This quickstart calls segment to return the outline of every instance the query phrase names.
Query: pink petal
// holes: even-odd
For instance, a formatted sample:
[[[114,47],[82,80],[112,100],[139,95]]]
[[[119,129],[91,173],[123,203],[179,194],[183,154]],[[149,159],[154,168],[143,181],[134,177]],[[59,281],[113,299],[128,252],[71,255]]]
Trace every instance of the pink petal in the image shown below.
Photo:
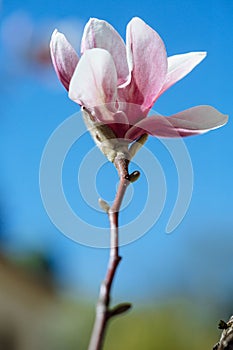
[[[163,86],[167,71],[167,59],[165,47],[163,42],[159,35],[139,18],[133,18],[129,23],[127,27],[126,48],[127,46],[127,56],[129,68],[132,72],[132,80],[130,86],[126,87],[128,95],[130,93],[130,102],[142,105],[143,110],[148,109],[151,107],[156,97]]]
[[[194,135],[201,134],[206,132],[220,127],[227,123],[228,116],[221,113],[213,107],[209,106],[197,106],[178,113],[167,118],[159,115],[146,118],[142,120],[133,127],[126,133],[125,138],[132,139],[132,140],[136,139],[141,135],[145,133],[160,137],[182,137]]]
[[[123,139],[125,134],[129,127],[128,122],[128,120],[124,112],[120,111],[118,111],[112,115],[112,122],[109,118],[108,120],[102,118],[101,121],[108,124],[108,125],[114,132],[117,138],[121,138]]]
[[[59,79],[67,90],[69,89],[69,84],[75,69],[77,65],[79,60],[78,56],[73,48],[62,33],[59,33],[56,29],[52,35],[50,43],[50,48],[51,56],[54,67]]]
[[[176,55],[169,57],[168,58],[168,70],[166,79],[164,84],[159,94],[160,95],[178,81],[180,80],[193,70],[206,56],[208,54],[205,52],[191,52],[184,54]]]
[[[69,98],[80,104],[87,107],[92,107],[114,101],[116,100],[117,75],[114,62],[110,53],[102,49],[96,48],[94,49],[85,51],[81,58],[70,82],[69,94]]]
[[[124,102],[119,102],[118,105],[119,110],[123,110],[127,116],[129,124],[134,125],[147,116],[148,112],[149,111],[143,112],[141,106],[137,104],[128,103]]]
[[[107,50],[112,56],[116,67],[118,78],[118,84],[122,84],[127,80],[129,73],[127,62],[126,53],[126,48],[123,40],[113,27],[105,21],[91,18],[86,25],[84,29],[81,46],[81,51],[84,52],[89,49],[96,48],[101,48]]]

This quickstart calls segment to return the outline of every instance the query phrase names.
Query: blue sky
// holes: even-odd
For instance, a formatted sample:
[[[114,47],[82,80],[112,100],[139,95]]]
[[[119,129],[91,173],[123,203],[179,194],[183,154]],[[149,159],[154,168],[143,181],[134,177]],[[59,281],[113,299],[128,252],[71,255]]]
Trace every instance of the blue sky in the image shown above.
[[[202,295],[203,291],[210,292],[216,297],[233,289],[226,277],[233,265],[232,204],[233,200],[232,177],[233,173],[232,160],[232,62],[233,57],[232,34],[232,18],[233,4],[230,0],[214,1],[158,1],[126,2],[122,1],[80,2],[72,0],[60,1],[6,1],[2,0],[0,13],[2,22],[0,48],[1,100],[1,163],[2,167],[0,188],[4,227],[8,249],[14,251],[42,249],[51,255],[61,279],[87,295],[97,294],[99,284],[104,274],[108,253],[104,250],[90,248],[76,244],[59,233],[48,218],[41,201],[38,182],[39,165],[43,149],[50,135],[61,122],[79,110],[78,106],[68,99],[67,95],[50,66],[34,60],[30,53],[42,43],[46,49],[50,34],[56,26],[66,28],[69,21],[75,23],[74,28],[82,28],[91,16],[108,20],[124,38],[126,23],[134,16],[138,16],[159,32],[165,43],[169,55],[194,51],[208,51],[208,56],[192,73],[174,86],[161,97],[154,108],[160,113],[168,115],[196,105],[208,104],[231,116],[228,125],[205,135],[184,140],[191,155],[194,172],[194,187],[192,201],[187,214],[178,228],[170,235],[165,234],[165,227],[175,201],[177,190],[177,174],[173,163],[157,140],[150,138],[148,146],[158,159],[166,176],[168,194],[164,210],[157,224],[142,238],[132,244],[122,248],[123,259],[116,282],[116,298],[126,295],[132,298],[151,298],[155,295],[170,296],[177,292]],[[94,144],[85,136],[85,143],[73,148],[64,171],[65,192],[74,209],[87,220],[99,220],[103,224],[104,216],[92,216],[80,199],[80,194],[76,186],[76,168],[81,157]],[[109,163],[96,180],[100,193],[111,199],[117,182],[114,172]],[[137,198],[145,198],[146,187],[143,178],[134,185],[135,200],[129,210],[123,213],[124,220],[133,217],[138,210]],[[27,18],[27,26],[14,26],[14,18],[23,18]],[[70,39],[77,48],[82,30],[77,30],[77,38],[71,33]],[[27,47],[25,37],[28,32],[31,27],[33,40]],[[23,55],[17,43],[23,47]]]

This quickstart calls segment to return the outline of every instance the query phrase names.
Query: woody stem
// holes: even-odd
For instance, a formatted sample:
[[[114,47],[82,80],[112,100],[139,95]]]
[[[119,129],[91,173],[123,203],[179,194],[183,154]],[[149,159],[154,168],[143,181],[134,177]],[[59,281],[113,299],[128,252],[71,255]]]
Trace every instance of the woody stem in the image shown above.
[[[109,307],[110,303],[111,289],[117,268],[121,259],[119,255],[119,237],[118,239],[119,229],[118,224],[119,212],[124,195],[129,184],[130,184],[128,170],[129,161],[127,159],[120,157],[116,157],[114,163],[117,169],[119,176],[119,184],[115,199],[112,205],[108,211],[108,215],[110,224],[110,252],[108,265],[106,275],[101,285],[96,310],[96,316],[88,350],[101,350],[103,345],[104,338],[108,322],[112,316],[125,312],[130,306],[124,308],[121,305],[121,312],[119,307],[119,312],[116,312],[116,307],[114,314]]]

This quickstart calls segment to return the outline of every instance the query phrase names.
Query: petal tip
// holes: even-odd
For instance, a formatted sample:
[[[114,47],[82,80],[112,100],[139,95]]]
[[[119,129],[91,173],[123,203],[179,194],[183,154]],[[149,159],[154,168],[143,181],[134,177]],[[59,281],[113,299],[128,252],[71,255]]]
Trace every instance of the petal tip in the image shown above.
[[[136,16],[132,18],[130,22],[136,22],[145,23],[140,17]]]
[[[59,32],[57,28],[55,28],[51,36],[51,42],[54,42],[52,41],[57,40],[58,35],[59,36],[61,36],[64,35],[60,32]]]
[[[198,52],[198,53],[202,60],[205,58],[206,58],[207,54],[207,52],[205,51],[200,51],[202,52]]]
[[[56,35],[58,33],[59,33],[57,28],[55,28],[52,34],[52,37]]]
[[[54,48],[55,50],[56,45],[61,41],[65,39],[65,37],[63,33],[59,32],[57,28],[55,28],[51,36],[50,43],[50,48],[52,49]]]
[[[55,28],[51,36],[50,43],[50,47],[52,47],[52,45],[56,39],[55,38],[58,32],[57,28],[56,30]]]
[[[223,126],[228,123],[229,117],[229,115],[225,114],[221,115],[223,116],[222,120],[222,124],[219,126]]]

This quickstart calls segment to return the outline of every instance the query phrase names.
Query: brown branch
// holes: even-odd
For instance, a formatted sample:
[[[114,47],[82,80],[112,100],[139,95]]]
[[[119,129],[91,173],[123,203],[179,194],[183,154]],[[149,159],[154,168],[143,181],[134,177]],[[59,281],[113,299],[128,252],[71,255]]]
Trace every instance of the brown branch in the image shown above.
[[[213,350],[233,350],[233,315],[227,323],[221,320],[219,323],[219,329],[223,329],[220,339],[220,341],[214,346]]]
[[[118,171],[119,177],[119,184],[115,199],[112,206],[108,209],[108,215],[110,223],[110,253],[108,266],[106,276],[100,287],[99,297],[96,309],[96,317],[88,350],[101,350],[103,345],[104,336],[109,319],[114,316],[127,311],[132,306],[128,303],[124,303],[117,306],[110,310],[109,306],[110,304],[110,296],[112,284],[117,268],[121,259],[119,255],[118,226],[118,222],[119,212],[124,195],[128,186],[139,173],[128,175],[128,169],[129,161],[121,155],[116,157],[114,163]]]

